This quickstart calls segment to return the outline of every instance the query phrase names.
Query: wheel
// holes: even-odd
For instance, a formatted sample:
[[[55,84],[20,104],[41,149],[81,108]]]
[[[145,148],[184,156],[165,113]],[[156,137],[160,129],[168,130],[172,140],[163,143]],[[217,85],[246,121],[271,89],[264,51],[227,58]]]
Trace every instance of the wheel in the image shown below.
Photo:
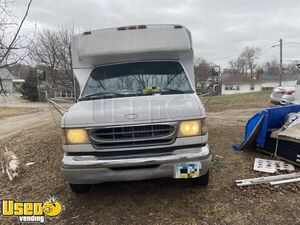
[[[69,184],[72,191],[79,194],[81,193],[85,193],[89,191],[91,189],[92,185],[88,184]]]
[[[206,186],[208,185],[209,179],[209,170],[206,174],[199,177],[195,178],[192,179],[193,184],[197,185]]]

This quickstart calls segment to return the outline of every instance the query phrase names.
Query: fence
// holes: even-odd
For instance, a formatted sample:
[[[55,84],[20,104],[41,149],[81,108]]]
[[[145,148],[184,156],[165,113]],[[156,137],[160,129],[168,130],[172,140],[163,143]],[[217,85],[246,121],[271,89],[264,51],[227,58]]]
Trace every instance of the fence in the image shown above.
[[[75,96],[73,91],[55,91],[54,93],[54,97],[57,98],[74,98]]]

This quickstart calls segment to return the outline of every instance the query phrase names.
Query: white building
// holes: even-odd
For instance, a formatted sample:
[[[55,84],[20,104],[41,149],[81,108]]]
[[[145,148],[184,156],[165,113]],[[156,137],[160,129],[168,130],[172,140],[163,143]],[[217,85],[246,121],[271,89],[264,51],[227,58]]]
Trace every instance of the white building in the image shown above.
[[[3,88],[6,93],[13,93],[13,81],[14,77],[10,71],[6,68],[1,68],[0,71],[0,76],[2,83]],[[1,92],[1,88],[0,86],[0,90]]]
[[[222,79],[222,94],[229,94],[244,93],[260,91],[262,90],[262,84],[256,80],[242,75],[232,75]]]

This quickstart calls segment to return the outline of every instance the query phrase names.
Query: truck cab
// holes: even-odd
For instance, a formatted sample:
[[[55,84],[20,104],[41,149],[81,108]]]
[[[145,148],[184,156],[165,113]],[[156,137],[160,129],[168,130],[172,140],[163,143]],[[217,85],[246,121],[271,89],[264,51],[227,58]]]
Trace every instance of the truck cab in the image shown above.
[[[181,25],[140,25],[92,31],[77,35],[72,40],[72,53],[73,73],[80,86],[80,95],[75,103],[63,116],[61,122],[64,155],[62,161],[62,173],[74,192],[85,192],[89,190],[92,184],[107,182],[151,179],[165,177],[179,179],[191,179],[195,184],[207,185],[211,158],[211,152],[208,145],[208,133],[205,110],[201,101],[196,93],[195,84],[192,41],[190,31]]]

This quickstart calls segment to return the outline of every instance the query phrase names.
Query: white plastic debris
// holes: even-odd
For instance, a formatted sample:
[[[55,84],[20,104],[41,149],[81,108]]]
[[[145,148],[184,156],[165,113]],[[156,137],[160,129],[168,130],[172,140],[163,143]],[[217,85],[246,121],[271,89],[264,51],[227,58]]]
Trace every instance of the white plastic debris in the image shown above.
[[[270,173],[274,173],[278,171],[278,170],[283,171],[294,171],[295,169],[293,165],[282,161],[265,159],[259,158],[255,158],[254,167],[253,169],[256,171]]]
[[[24,165],[26,166],[30,166],[35,164],[37,162],[29,162]]]
[[[265,177],[254,178],[241,180],[237,180],[235,181],[237,186],[241,187],[244,186],[260,184],[270,184],[272,185],[281,184],[295,182],[299,182],[300,180],[300,173],[292,173],[290,174],[280,175]]]

